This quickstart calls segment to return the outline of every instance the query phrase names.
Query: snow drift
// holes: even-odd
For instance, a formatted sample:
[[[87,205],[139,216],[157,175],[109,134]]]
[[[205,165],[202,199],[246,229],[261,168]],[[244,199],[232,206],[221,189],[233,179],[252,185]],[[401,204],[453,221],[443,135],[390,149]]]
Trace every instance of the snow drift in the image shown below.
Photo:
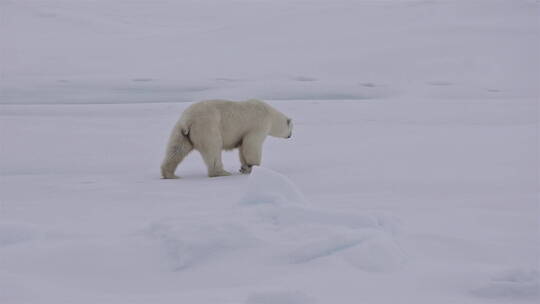
[[[250,261],[256,264],[273,262],[289,264],[298,264],[309,263],[318,259],[341,259],[362,270],[379,272],[396,270],[404,261],[405,255],[396,239],[398,234],[396,220],[382,214],[347,214],[319,209],[310,205],[296,186],[285,176],[267,168],[255,167],[245,186],[246,190],[237,207],[224,213],[212,213],[212,223],[203,218],[190,220],[178,218],[167,219],[153,224],[146,230],[146,236],[158,241],[164,253],[170,259],[173,270],[182,270],[210,260],[219,260],[221,255],[228,253],[228,259],[234,259],[234,252],[238,253],[238,260],[244,259],[242,250],[263,252],[258,259]]]

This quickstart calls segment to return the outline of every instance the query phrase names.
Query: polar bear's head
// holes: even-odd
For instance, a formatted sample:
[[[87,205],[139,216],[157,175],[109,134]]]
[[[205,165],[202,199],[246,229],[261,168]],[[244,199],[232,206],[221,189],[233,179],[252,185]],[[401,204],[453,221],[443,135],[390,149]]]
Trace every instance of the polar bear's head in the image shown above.
[[[293,125],[292,119],[289,118],[281,113],[278,112],[274,116],[272,120],[272,124],[270,132],[270,135],[276,137],[287,138],[291,138],[292,135]]]

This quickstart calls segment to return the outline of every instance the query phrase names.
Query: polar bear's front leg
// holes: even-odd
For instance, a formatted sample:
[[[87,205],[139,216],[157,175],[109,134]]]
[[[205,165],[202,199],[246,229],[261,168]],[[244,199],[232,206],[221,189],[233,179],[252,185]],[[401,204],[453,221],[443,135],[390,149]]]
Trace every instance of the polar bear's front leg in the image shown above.
[[[262,154],[262,146],[264,141],[266,137],[266,134],[261,132],[254,132],[245,136],[242,142],[242,146],[240,148],[241,161],[242,165],[240,172],[245,173],[251,173],[252,166],[261,164]]]
[[[243,174],[247,174],[251,173],[251,169],[252,167],[248,165],[243,154],[243,151],[242,146],[240,146],[238,152],[239,150],[239,158],[241,163],[241,167],[239,171],[239,172]]]

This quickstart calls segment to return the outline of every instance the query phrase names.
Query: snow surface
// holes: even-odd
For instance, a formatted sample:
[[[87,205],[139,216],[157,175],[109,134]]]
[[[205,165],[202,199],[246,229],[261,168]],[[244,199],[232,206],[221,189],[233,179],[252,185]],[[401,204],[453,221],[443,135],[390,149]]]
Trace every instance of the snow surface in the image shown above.
[[[538,92],[539,64],[538,21],[539,9],[537,0],[394,0],[332,0],[180,0],[147,1],[143,0],[2,0],[0,4],[1,21],[0,40],[2,47],[2,103],[111,103],[192,101],[210,97],[314,100],[387,98],[391,97],[462,98],[470,97],[495,99],[536,96]]]
[[[0,2],[0,141],[0,303],[219,303],[274,304],[344,303],[537,303],[540,299],[540,241],[538,108],[540,75],[540,3],[536,1],[376,1],[258,0],[201,1],[5,0]],[[210,98],[254,98],[264,98],[296,121],[292,140],[269,138],[265,143],[263,165],[250,174],[208,179],[201,157],[195,152],[180,165],[178,180],[159,180],[159,166],[171,126],[191,101]],[[237,172],[240,166],[236,153],[223,153],[226,170]]]

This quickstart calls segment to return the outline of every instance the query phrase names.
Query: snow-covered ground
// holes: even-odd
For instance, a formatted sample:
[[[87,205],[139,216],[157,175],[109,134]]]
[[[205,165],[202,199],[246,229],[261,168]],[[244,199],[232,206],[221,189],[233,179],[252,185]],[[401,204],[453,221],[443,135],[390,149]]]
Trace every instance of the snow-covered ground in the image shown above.
[[[236,303],[259,304],[356,303],[536,303],[540,298],[539,161],[538,122],[540,30],[538,1],[279,1],[126,1],[13,0],[0,2],[0,303]],[[292,140],[269,138],[265,144],[263,165],[251,174],[208,179],[201,157],[195,151],[179,167],[180,180],[159,180],[159,165],[171,127],[190,101],[212,98],[264,98],[296,121]],[[224,153],[225,168],[236,173],[240,166],[235,152]]]
[[[0,4],[0,33],[3,103],[112,103],[189,101],[216,97],[238,99],[250,98],[319,100],[334,99],[362,99],[404,96],[435,98],[516,98],[538,96],[539,2],[534,0],[453,0],[443,1],[409,0],[381,1],[333,0],[155,0],[2,0]]]

